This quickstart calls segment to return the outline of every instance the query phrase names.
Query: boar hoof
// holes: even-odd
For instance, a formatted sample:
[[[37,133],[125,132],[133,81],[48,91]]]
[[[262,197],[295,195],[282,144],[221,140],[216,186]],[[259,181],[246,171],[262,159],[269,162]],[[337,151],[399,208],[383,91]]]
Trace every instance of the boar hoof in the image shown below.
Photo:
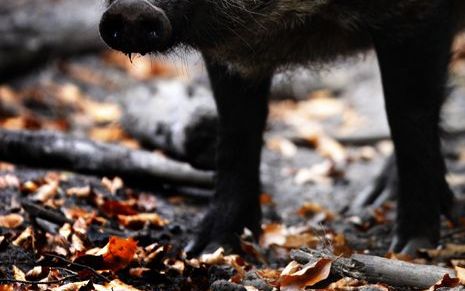
[[[246,228],[253,232],[255,238],[257,239],[260,233],[261,227],[261,211],[259,203],[253,207],[254,202],[250,204],[226,207],[212,205],[200,224],[199,230],[194,240],[188,243],[185,249],[186,254],[190,257],[197,256],[202,253],[212,253],[220,247],[224,248],[226,253],[241,253],[240,240],[240,236]]]
[[[460,198],[462,199],[455,199],[450,208],[445,214],[446,217],[456,226],[461,226],[465,225],[465,198]]]
[[[404,255],[407,255],[411,257],[418,257],[418,251],[422,249],[431,249],[435,247],[435,244],[426,236],[422,236],[411,238],[406,240],[404,239],[400,239],[399,236],[395,236],[393,240],[389,249],[390,252],[396,253]]]

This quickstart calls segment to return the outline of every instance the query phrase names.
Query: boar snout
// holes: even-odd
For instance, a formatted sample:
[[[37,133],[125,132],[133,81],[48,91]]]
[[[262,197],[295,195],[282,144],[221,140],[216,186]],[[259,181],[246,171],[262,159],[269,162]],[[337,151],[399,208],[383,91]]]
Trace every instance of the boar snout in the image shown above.
[[[143,54],[154,51],[161,51],[168,47],[169,40],[171,37],[171,25],[169,20],[163,10],[153,5],[146,0],[115,0],[108,8],[102,17],[99,28],[102,39],[112,48],[127,53],[139,53]]]

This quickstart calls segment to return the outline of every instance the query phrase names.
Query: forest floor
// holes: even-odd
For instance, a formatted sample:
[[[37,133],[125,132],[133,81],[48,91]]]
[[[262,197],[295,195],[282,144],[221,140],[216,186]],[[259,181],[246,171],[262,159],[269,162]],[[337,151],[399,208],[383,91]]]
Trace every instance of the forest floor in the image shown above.
[[[245,255],[228,255],[218,252],[191,260],[184,258],[182,250],[191,238],[209,202],[205,196],[185,195],[162,185],[132,185],[117,177],[100,177],[57,170],[29,168],[21,165],[0,163],[0,290],[50,290],[127,290],[131,288],[143,290],[262,290],[297,290],[304,287],[343,290],[377,290],[400,289],[386,284],[327,275],[325,265],[290,267],[283,270],[291,261],[289,250],[303,247],[324,250],[337,256],[358,253],[385,256],[389,246],[395,212],[393,197],[388,197],[376,205],[360,209],[355,213],[344,212],[375,180],[392,151],[385,119],[379,78],[373,55],[325,72],[323,77],[309,77],[314,87],[302,89],[299,78],[289,80],[293,94],[272,99],[261,168],[263,188],[261,199],[264,212],[263,236],[258,244],[244,237]],[[137,58],[132,61],[117,53],[106,52],[56,61],[0,86],[0,127],[14,130],[51,130],[99,141],[119,144],[132,148],[141,148],[141,144],[126,133],[119,123],[122,110],[119,92],[157,80],[175,79],[181,82],[205,82],[205,72],[198,57],[187,57],[173,65],[169,59]],[[452,81],[454,88],[444,110],[444,127],[449,133],[443,144],[449,172],[448,180],[457,195],[465,195],[465,60],[457,58],[452,67]],[[465,226],[453,227],[444,221],[440,250],[423,250],[417,262],[460,269],[465,263]],[[431,290],[459,285],[457,281],[446,281]],[[284,81],[278,79],[275,86],[277,92]],[[390,258],[412,260],[390,254]]]

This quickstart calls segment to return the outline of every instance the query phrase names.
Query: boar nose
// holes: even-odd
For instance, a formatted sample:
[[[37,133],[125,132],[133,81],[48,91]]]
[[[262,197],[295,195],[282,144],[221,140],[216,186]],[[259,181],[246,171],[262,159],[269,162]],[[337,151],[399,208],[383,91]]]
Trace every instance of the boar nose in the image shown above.
[[[99,30],[102,38],[111,48],[127,53],[146,53],[163,49],[167,44],[171,36],[171,25],[164,11],[145,0],[115,0],[108,8],[101,18]]]

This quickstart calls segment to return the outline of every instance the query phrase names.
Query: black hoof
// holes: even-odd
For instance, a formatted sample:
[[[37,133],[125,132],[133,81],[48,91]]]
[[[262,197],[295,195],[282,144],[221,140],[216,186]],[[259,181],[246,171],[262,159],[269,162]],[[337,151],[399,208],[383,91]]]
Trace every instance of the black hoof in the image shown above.
[[[444,213],[448,220],[454,224],[456,226],[465,226],[465,198],[460,198],[462,199],[455,199],[449,209],[446,213]]]
[[[389,251],[393,253],[405,255],[412,257],[418,257],[418,251],[422,249],[431,249],[435,247],[435,243],[432,240],[425,236],[420,236],[407,239],[402,239],[398,237],[400,236],[395,236],[390,246]]]
[[[374,208],[380,207],[385,202],[398,196],[398,174],[394,154],[392,154],[386,161],[380,173],[372,183],[364,189],[361,192],[347,209],[346,213],[349,215],[357,215],[364,211],[367,207]]]
[[[257,240],[261,231],[261,209],[258,202],[245,205],[219,205],[221,206],[212,205],[199,226],[199,230],[195,238],[185,247],[185,251],[188,257],[194,257],[204,253],[212,253],[220,247],[224,248],[226,253],[241,253],[240,237],[245,228],[249,229]]]

